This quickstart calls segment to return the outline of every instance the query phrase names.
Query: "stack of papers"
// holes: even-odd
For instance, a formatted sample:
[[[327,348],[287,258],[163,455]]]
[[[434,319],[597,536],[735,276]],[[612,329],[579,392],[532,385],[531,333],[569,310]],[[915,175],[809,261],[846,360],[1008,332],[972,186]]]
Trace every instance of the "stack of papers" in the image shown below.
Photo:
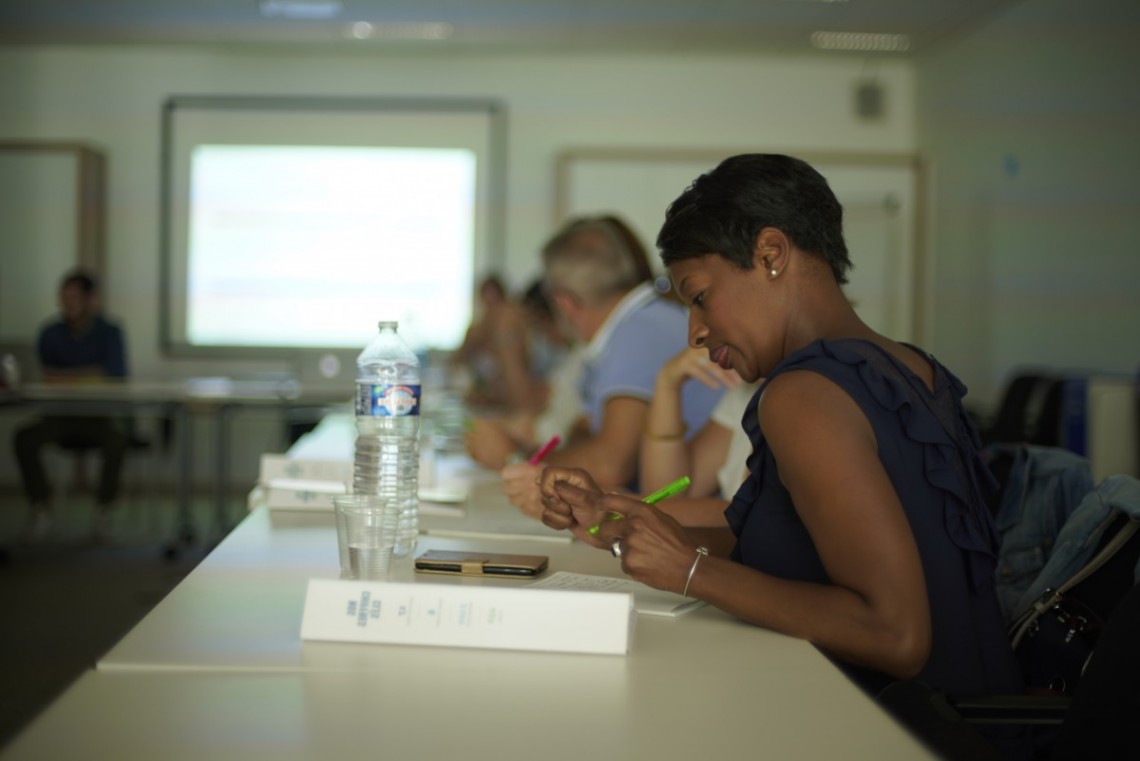
[[[264,497],[264,503],[270,510],[299,511],[333,511],[333,496],[349,492],[352,479],[352,462],[336,460],[318,460],[293,458],[279,454],[263,454],[261,460],[259,479],[260,490]],[[426,515],[462,515],[468,492],[459,486],[436,485],[419,489],[420,513]]]
[[[352,477],[352,462],[332,460],[299,459],[280,454],[263,454],[260,461],[259,481],[265,504],[272,510],[304,510],[331,511],[333,507],[332,499],[335,495],[347,493]]]
[[[678,616],[705,605],[704,601],[686,597],[672,592],[658,590],[628,578],[616,578],[560,571],[526,586],[534,588],[596,592],[624,593],[633,595],[635,611],[640,614],[670,617]]]
[[[347,492],[346,484],[342,482],[282,478],[262,482],[266,505],[272,509],[300,510],[333,510],[333,497]]]

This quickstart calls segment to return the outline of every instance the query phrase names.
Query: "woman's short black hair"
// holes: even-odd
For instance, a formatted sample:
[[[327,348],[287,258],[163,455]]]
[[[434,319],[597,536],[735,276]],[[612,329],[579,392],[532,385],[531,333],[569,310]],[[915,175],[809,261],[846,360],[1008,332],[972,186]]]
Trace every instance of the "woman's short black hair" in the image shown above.
[[[824,177],[806,162],[789,156],[774,154],[745,154],[728,158],[711,171],[698,177],[668,208],[657,242],[663,262],[667,267],[678,261],[716,253],[743,269],[752,269],[755,238],[764,227],[774,227],[783,232],[797,248],[826,261],[839,285],[845,283],[851,265],[842,231],[842,208]]]

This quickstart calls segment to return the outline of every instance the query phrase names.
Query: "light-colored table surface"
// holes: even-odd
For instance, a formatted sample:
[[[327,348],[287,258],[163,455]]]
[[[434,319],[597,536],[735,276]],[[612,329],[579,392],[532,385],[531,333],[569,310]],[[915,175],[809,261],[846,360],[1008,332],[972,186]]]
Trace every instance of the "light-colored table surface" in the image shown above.
[[[392,656],[390,649],[340,646],[299,640],[299,633],[307,583],[310,578],[336,579],[340,571],[331,513],[323,526],[274,528],[268,509],[256,510],[97,664],[102,671],[169,669],[304,671],[308,670],[385,669]],[[616,560],[605,553],[569,543],[528,540],[524,538],[491,540],[424,536],[417,550],[475,548],[551,556],[551,569],[610,575],[620,572]],[[461,583],[520,584],[513,579],[464,579]],[[400,659],[433,658],[431,652],[417,650],[399,655]],[[446,576],[420,577],[434,583],[458,582]]]
[[[233,761],[354,758],[397,759],[495,759],[503,761],[631,760],[688,761],[695,759],[859,759],[919,761],[934,758],[849,685],[815,670],[804,675],[779,659],[780,647],[751,663],[746,657],[731,670],[660,670],[665,654],[614,656],[578,663],[540,654],[478,652],[411,663],[388,672],[222,673],[183,672],[87,673],[3,753],[4,760],[83,758],[89,761],[142,759]]]
[[[301,641],[299,631],[308,579],[338,576],[337,550],[331,516],[277,523],[265,508],[254,510],[180,585],[5,750],[2,759],[322,759],[348,754],[387,759],[457,758],[560,761],[564,759],[651,759],[661,761],[719,758],[841,759],[923,759],[932,757],[809,644],[743,623],[708,606],[672,619],[638,615],[630,653],[621,656]],[[422,536],[419,549],[479,549],[549,555],[550,570],[619,576],[619,562],[607,553],[576,543],[523,536],[494,539],[475,533],[467,536]],[[480,491],[466,518],[474,530],[483,516],[497,526],[511,508],[491,490]],[[521,585],[514,579],[478,580],[430,576],[416,582]]]
[[[329,759],[340,753],[371,753],[380,758],[466,757],[506,759],[685,759],[719,757],[917,759],[930,757],[809,644],[753,627],[708,606],[674,619],[638,616],[631,651],[625,657],[300,641],[299,632],[307,578],[334,578],[338,569],[332,527],[274,529],[265,510],[256,511],[99,663],[20,736],[2,758]],[[543,552],[551,557],[551,569],[614,575],[617,561],[605,553],[577,544],[548,544],[520,538],[494,545],[507,551]],[[487,546],[486,540],[428,539],[424,547]]]

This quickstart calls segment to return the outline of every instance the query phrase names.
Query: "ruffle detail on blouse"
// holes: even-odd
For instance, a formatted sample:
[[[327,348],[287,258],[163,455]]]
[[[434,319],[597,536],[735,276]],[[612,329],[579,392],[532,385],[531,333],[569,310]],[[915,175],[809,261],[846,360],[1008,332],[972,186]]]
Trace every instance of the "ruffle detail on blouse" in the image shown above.
[[[741,424],[752,446],[752,450],[746,459],[746,467],[750,477],[746,478],[738,488],[724,514],[727,522],[736,537],[740,536],[749,511],[760,500],[761,484],[764,482],[767,444],[761,437],[757,412],[759,400],[767,381],[754,394],[745,408]],[[733,558],[739,560],[737,554],[739,547],[738,543],[733,550]]]
[[[967,418],[960,402],[967,388],[944,367],[934,361],[934,399],[948,387],[955,398],[955,431],[947,431],[929,406],[914,396],[920,393],[930,395],[926,388],[912,388],[902,374],[911,374],[875,344],[856,339],[838,341],[818,341],[787,357],[769,376],[750,402],[741,423],[757,451],[748,460],[749,471],[753,472],[753,458],[764,456],[756,444],[761,440],[757,411],[759,400],[768,382],[781,373],[795,369],[812,369],[822,357],[853,367],[873,402],[900,419],[906,437],[923,446],[923,470],[926,481],[945,497],[942,501],[944,526],[952,542],[968,555],[972,586],[976,589],[992,582],[1000,540],[986,506],[986,498],[995,488],[994,479],[980,457],[976,432]],[[746,511],[738,508],[753,505],[759,493],[759,481],[749,478],[725,513],[734,530],[743,522]],[[972,483],[966,485],[959,476],[956,463],[959,451],[968,453],[962,465]],[[885,372],[877,365],[880,360],[899,372]],[[870,357],[873,352],[879,355],[873,362]]]

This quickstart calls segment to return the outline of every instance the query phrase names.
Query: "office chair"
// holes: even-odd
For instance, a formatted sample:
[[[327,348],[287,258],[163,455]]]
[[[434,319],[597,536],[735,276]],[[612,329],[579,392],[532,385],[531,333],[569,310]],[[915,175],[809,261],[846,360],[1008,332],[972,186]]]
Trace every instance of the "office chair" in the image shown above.
[[[1140,714],[1140,620],[1140,585],[1135,585],[1123,597],[1102,633],[1078,687],[1070,709],[1054,745],[1052,759],[1056,761],[1066,761],[1091,758],[1106,759],[1140,759],[1140,733],[1136,729],[1136,719]]]
[[[1096,644],[1084,665],[1078,682],[1071,695],[987,696],[947,700],[958,719],[972,726],[999,725],[1027,727],[1030,734],[1031,760],[1078,761],[1140,758],[1140,735],[1135,721],[1140,713],[1140,585],[1132,585],[1121,598],[1100,629]]]
[[[1059,446],[1062,440],[1062,413],[1063,397],[1065,382],[1063,378],[1057,377],[1047,379],[1044,383],[1044,389],[1036,417],[1027,431],[1029,443],[1040,446]]]
[[[1043,371],[1016,373],[1007,384],[997,411],[989,425],[979,426],[979,434],[983,444],[1027,442],[1044,445],[1054,445],[1059,439],[1059,421],[1061,380]]]
[[[1026,677],[1027,691],[1016,695],[957,696],[944,694],[912,680],[892,683],[877,696],[880,704],[933,749],[949,761],[1005,758],[1009,747],[1001,748],[1003,730],[1010,733],[1005,742],[1024,749],[1026,761],[1140,759],[1140,731],[1134,731],[1140,705],[1140,588],[1135,582],[1135,570],[1140,562],[1140,520],[1117,511],[1105,527],[1093,558],[1073,577],[1077,582],[1061,594],[1062,601],[1077,601],[1086,618],[1080,627],[1073,626],[1075,606],[1044,604],[1032,635],[1021,638],[1015,651]]]
[[[1013,695],[953,698],[912,680],[893,683],[880,693],[878,702],[931,749],[948,761],[999,761],[1010,758],[1009,749],[999,750],[1000,742],[982,734],[981,726],[1004,726],[1019,734],[1022,761],[1133,761],[1140,757],[1140,733],[1135,722],[1140,713],[1140,585],[1135,584],[1123,595],[1102,630],[1073,696]]]

